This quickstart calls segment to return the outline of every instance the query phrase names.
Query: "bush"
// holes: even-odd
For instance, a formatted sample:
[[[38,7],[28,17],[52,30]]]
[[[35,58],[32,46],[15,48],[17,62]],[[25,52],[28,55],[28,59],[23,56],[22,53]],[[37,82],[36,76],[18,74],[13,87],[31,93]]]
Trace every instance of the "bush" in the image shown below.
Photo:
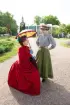
[[[51,35],[55,38],[58,38],[58,35],[54,34]]]
[[[4,53],[4,49],[3,46],[0,46],[0,54],[3,54]]]
[[[14,42],[12,41],[0,41],[0,54],[2,54],[9,51],[13,48],[14,44]]]
[[[7,41],[11,41],[11,39],[9,38],[7,39],[5,40]]]
[[[0,34],[6,34],[7,32],[7,28],[5,27],[1,27],[0,25]]]

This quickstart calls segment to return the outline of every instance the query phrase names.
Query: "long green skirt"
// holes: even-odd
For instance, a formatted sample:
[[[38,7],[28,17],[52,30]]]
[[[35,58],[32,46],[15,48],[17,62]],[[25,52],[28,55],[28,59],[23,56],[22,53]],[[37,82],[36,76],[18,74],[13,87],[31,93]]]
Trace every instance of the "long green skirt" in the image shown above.
[[[40,75],[43,79],[52,78],[53,78],[53,74],[51,60],[50,53],[48,49],[48,48],[41,47],[37,53],[36,57],[38,69],[39,69]]]

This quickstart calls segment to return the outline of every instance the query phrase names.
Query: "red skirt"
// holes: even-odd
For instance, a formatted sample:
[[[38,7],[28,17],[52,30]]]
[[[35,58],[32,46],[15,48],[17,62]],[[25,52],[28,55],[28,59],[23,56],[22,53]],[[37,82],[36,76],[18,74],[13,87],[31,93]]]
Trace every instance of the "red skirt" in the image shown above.
[[[30,73],[30,70],[29,72],[23,69],[26,69],[21,65],[17,62],[19,61],[17,61],[14,63],[13,64],[10,69],[8,76],[8,85],[20,91],[21,91],[26,94],[35,95],[39,95],[40,93],[40,76],[38,71],[37,68],[33,67],[35,68],[30,68],[32,69]]]

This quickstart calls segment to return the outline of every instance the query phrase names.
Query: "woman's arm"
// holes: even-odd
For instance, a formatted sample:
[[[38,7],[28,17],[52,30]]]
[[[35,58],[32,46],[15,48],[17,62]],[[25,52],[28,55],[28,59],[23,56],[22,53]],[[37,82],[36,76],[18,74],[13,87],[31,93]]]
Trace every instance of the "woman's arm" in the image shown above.
[[[56,42],[53,37],[52,35],[49,35],[48,39],[50,43],[49,47],[48,45],[49,50],[50,50],[56,47]]]
[[[36,60],[32,57],[30,57],[30,62],[37,68]]]
[[[28,47],[21,47],[20,49],[19,47],[19,51],[18,54],[20,62],[24,62],[23,61],[25,62],[31,58],[29,57],[33,57],[32,56],[30,53],[30,51]]]

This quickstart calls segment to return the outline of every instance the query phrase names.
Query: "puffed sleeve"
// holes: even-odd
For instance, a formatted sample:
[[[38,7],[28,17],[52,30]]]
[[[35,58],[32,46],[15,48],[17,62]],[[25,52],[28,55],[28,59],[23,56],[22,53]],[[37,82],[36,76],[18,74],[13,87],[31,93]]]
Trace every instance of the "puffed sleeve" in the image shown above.
[[[30,53],[30,51],[28,47],[21,47],[20,49],[19,47],[18,57],[19,55],[19,60],[20,62],[24,62],[30,59],[30,57],[32,57],[32,55]]]
[[[20,63],[24,63],[31,62],[37,69],[37,65],[35,60],[30,53],[30,51],[28,47],[26,47],[22,48],[24,47],[20,48],[18,53],[19,57],[19,61]]]
[[[56,42],[51,34],[50,36],[49,34],[48,39],[51,45],[50,48],[52,49],[56,47]]]

